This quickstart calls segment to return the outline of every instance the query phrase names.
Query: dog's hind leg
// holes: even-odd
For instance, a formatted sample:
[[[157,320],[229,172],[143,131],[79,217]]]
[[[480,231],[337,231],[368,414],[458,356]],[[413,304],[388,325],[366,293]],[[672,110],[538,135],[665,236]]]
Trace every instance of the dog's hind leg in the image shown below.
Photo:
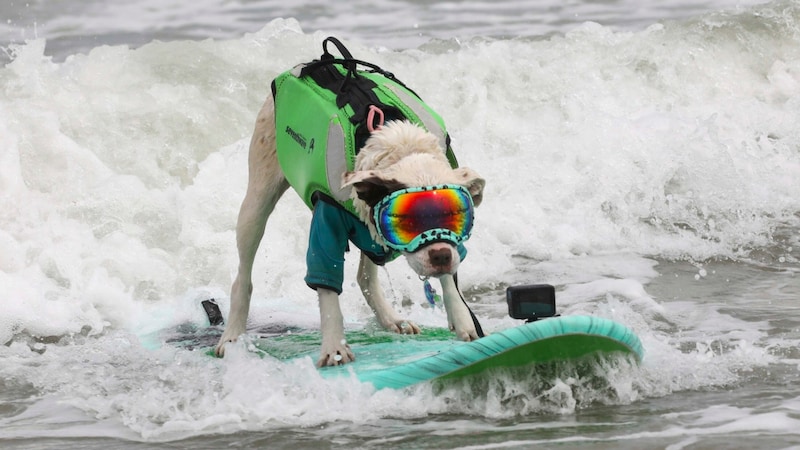
[[[448,274],[440,277],[443,293],[443,299],[448,319],[449,328],[454,331],[458,339],[465,341],[470,341],[477,340],[479,337],[468,308],[464,302],[463,297],[455,282],[453,275]]]
[[[357,278],[359,286],[368,304],[372,309],[382,327],[387,330],[402,334],[420,334],[420,329],[416,324],[399,318],[391,306],[386,300],[378,279],[377,272],[377,265],[370,260],[364,253],[362,253],[359,265]]]
[[[229,318],[224,332],[216,348],[216,355],[223,356],[225,343],[234,341],[245,331],[252,290],[252,269],[257,250],[264,233],[266,222],[279,199],[289,186],[279,166],[276,151],[274,121],[274,108],[272,98],[269,95],[257,117],[255,129],[250,145],[248,158],[249,172],[247,191],[239,212],[236,230],[237,245],[239,260],[237,276],[232,286]]]

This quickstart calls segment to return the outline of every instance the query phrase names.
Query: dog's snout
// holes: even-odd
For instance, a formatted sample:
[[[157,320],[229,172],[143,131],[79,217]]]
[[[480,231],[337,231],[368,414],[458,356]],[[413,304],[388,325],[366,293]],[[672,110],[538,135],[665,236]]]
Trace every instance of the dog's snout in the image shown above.
[[[445,248],[441,248],[437,249],[433,249],[429,250],[429,257],[432,265],[441,267],[442,266],[449,266],[452,262],[452,253],[449,249]]]

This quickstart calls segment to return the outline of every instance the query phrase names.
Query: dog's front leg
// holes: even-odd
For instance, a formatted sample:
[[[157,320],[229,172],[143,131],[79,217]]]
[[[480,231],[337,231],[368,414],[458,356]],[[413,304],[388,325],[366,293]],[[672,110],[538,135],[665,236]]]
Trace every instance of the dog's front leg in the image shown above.
[[[317,363],[318,367],[341,365],[355,360],[355,356],[346,341],[344,333],[343,317],[339,303],[338,293],[322,288],[317,288],[320,312],[322,341],[320,357]]]
[[[454,331],[458,339],[465,341],[470,341],[477,340],[479,337],[466,304],[464,303],[463,298],[455,282],[453,275],[448,274],[440,277],[443,293],[443,299],[448,319],[448,324],[451,330]]]
[[[388,331],[404,334],[420,334],[420,328],[412,322],[399,318],[385,298],[377,276],[377,265],[362,253],[359,265],[357,279],[362,292],[368,304],[374,312],[381,326]]]

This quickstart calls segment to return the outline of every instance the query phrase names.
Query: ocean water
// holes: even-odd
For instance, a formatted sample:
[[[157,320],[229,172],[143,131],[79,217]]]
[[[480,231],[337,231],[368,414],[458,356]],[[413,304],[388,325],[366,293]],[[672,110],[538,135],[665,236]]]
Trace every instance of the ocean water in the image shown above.
[[[397,448],[800,449],[800,6],[796,1],[454,1],[384,0],[369,2],[175,0],[142,2],[11,0],[0,5],[0,239],[0,445],[4,448]],[[509,284],[554,283],[561,314],[592,314],[622,322],[640,335],[646,354],[641,366],[622,360],[544,368],[524,379],[502,376],[437,389],[428,385],[379,392],[352,379],[322,380],[309,359],[289,364],[255,357],[239,342],[222,361],[158,342],[171,333],[206,324],[198,301],[214,296],[227,313],[229,289],[236,269],[235,220],[246,184],[246,154],[254,119],[275,74],[318,56],[326,35],[341,37],[354,55],[392,71],[445,117],[461,164],[477,170],[488,182],[459,279],[475,312],[488,332],[516,325],[506,314],[504,291]],[[256,264],[250,326],[253,331],[277,323],[318,327],[315,293],[302,283],[309,214],[295,194],[287,193],[272,216]],[[406,316],[428,326],[444,326],[445,315],[426,308],[421,283],[402,261],[381,271],[387,295]],[[347,281],[341,302],[350,328],[375,326],[354,282]],[[354,280],[356,257],[348,258],[345,276]]]

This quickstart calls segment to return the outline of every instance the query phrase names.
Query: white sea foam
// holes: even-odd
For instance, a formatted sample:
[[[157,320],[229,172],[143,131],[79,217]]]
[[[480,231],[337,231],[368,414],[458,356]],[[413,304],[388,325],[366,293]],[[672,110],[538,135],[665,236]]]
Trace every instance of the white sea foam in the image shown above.
[[[742,15],[654,26],[639,32],[621,32],[590,23],[549,40],[487,40],[432,42],[420,49],[393,51],[348,42],[354,55],[392,70],[446,118],[460,162],[487,178],[487,189],[460,278],[489,331],[514,324],[505,315],[502,290],[508,284],[548,282],[558,285],[562,314],[596,314],[626,323],[642,338],[647,354],[641,369],[604,367],[605,390],[573,380],[542,377],[534,381],[544,394],[514,397],[516,391],[533,391],[501,379],[478,399],[467,385],[444,395],[427,386],[408,392],[376,392],[352,380],[322,381],[308,360],[291,364],[259,359],[234,345],[223,362],[178,349],[145,349],[140,338],[184,322],[204,323],[197,301],[216,296],[227,313],[227,294],[237,262],[233,229],[246,181],[246,153],[253,120],[274,76],[293,65],[319,56],[323,33],[304,33],[295,20],[275,20],[258,32],[229,40],[153,42],[136,49],[105,45],[56,63],[44,54],[44,40],[13,46],[14,61],[0,69],[0,337],[1,376],[26,382],[108,425],[107,434],[160,441],[207,433],[280,428],[288,423],[310,426],[341,420],[357,423],[378,417],[412,418],[446,411],[497,417],[534,412],[571,412],[587,401],[627,404],[643,397],[736,383],[741,370],[754,370],[781,358],[765,350],[765,322],[733,318],[719,303],[700,304],[648,294],[648,284],[659,281],[657,259],[738,258],[777,247],[785,266],[796,267],[799,156],[800,66],[796,6],[777,16],[763,10],[759,24]],[[270,221],[256,267],[252,323],[287,322],[312,327],[318,324],[314,293],[302,284],[309,213],[291,192],[283,198]],[[407,316],[426,325],[445,325],[445,315],[422,307],[422,285],[400,261],[380,273],[393,301],[412,300]],[[2,426],[1,437],[19,437],[34,431],[42,418],[71,422],[71,413],[53,409],[47,394],[12,430]],[[342,302],[348,326],[362,326],[371,316],[355,285],[346,283]],[[52,432],[62,437],[81,433],[81,426],[66,423]],[[726,283],[702,267],[695,282]],[[356,258],[348,257],[346,277],[353,280]],[[789,229],[787,241],[774,239],[779,229]]]

